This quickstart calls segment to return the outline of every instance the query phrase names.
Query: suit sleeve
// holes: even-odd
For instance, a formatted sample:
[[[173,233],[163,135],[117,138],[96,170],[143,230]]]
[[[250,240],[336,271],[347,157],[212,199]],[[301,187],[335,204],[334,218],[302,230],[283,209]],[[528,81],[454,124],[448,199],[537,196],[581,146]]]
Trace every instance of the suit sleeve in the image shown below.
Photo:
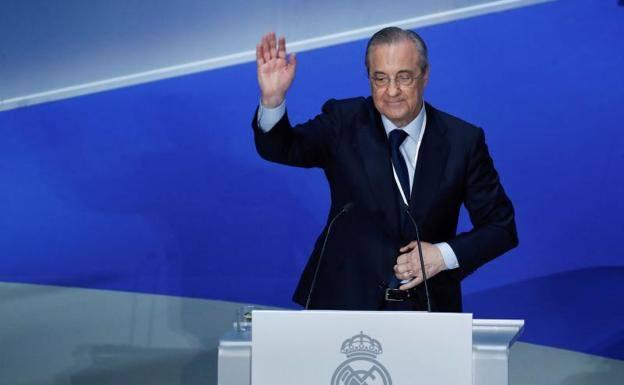
[[[500,182],[498,174],[495,169],[486,144],[483,129],[478,129],[477,139],[471,149],[467,167],[464,204],[469,214],[473,227],[471,231],[460,234],[448,242],[457,255],[462,276],[466,276],[482,265],[516,246],[518,242],[515,220],[514,209]]]
[[[332,157],[338,144],[340,125],[340,120],[336,111],[337,107],[333,99],[324,104],[321,114],[303,124],[292,126],[286,113],[270,131],[265,132],[258,126],[257,111],[252,121],[256,148],[260,156],[265,159],[277,163],[300,167],[324,167]]]

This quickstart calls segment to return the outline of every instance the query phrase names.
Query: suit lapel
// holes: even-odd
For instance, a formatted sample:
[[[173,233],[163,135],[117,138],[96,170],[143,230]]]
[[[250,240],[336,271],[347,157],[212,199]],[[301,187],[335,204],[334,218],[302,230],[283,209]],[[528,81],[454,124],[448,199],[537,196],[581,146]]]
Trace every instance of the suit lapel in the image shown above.
[[[388,141],[381,121],[381,117],[375,108],[370,98],[368,98],[367,113],[362,119],[357,135],[357,141],[361,160],[368,178],[370,188],[389,227],[385,226],[383,228],[389,229],[391,234],[396,235],[399,231],[399,208],[397,200],[397,196],[398,192],[394,180],[388,146]]]
[[[418,223],[421,224],[425,217],[428,209],[439,190],[441,178],[445,168],[448,157],[449,146],[444,136],[445,129],[439,122],[437,115],[437,111],[426,103],[427,121],[426,126],[418,156],[410,200],[410,212]]]

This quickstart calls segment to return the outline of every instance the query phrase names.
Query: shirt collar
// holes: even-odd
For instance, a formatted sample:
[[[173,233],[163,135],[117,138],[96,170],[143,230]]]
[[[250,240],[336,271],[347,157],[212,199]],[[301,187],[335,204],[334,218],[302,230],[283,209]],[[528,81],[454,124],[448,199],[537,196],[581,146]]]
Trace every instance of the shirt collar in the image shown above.
[[[418,142],[423,121],[425,118],[425,105],[424,100],[421,109],[417,116],[409,123],[405,127],[399,128],[393,123],[385,115],[381,115],[383,125],[387,136],[388,136],[391,131],[397,129],[401,129],[405,131],[411,139]]]

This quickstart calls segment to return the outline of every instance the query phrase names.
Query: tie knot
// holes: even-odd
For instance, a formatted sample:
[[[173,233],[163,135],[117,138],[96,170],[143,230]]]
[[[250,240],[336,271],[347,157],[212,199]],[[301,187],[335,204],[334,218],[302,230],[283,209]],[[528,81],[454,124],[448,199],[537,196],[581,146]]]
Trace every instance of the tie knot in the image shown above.
[[[397,150],[406,138],[409,135],[403,130],[399,129],[395,129],[390,132],[389,137],[389,141],[391,148]]]

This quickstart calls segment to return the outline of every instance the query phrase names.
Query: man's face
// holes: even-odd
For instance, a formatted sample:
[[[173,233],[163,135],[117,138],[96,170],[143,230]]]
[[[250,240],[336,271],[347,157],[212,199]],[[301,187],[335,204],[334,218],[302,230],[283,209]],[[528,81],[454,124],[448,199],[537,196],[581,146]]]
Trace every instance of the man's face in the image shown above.
[[[404,127],[417,116],[422,105],[424,89],[428,82],[429,70],[422,74],[419,64],[420,56],[413,42],[405,40],[396,43],[375,45],[369,50],[369,73],[372,95],[374,104],[378,111],[389,119],[398,127]],[[400,84],[411,77],[418,77],[411,85],[405,86]],[[390,78],[390,83],[384,86],[379,86],[379,79]]]

